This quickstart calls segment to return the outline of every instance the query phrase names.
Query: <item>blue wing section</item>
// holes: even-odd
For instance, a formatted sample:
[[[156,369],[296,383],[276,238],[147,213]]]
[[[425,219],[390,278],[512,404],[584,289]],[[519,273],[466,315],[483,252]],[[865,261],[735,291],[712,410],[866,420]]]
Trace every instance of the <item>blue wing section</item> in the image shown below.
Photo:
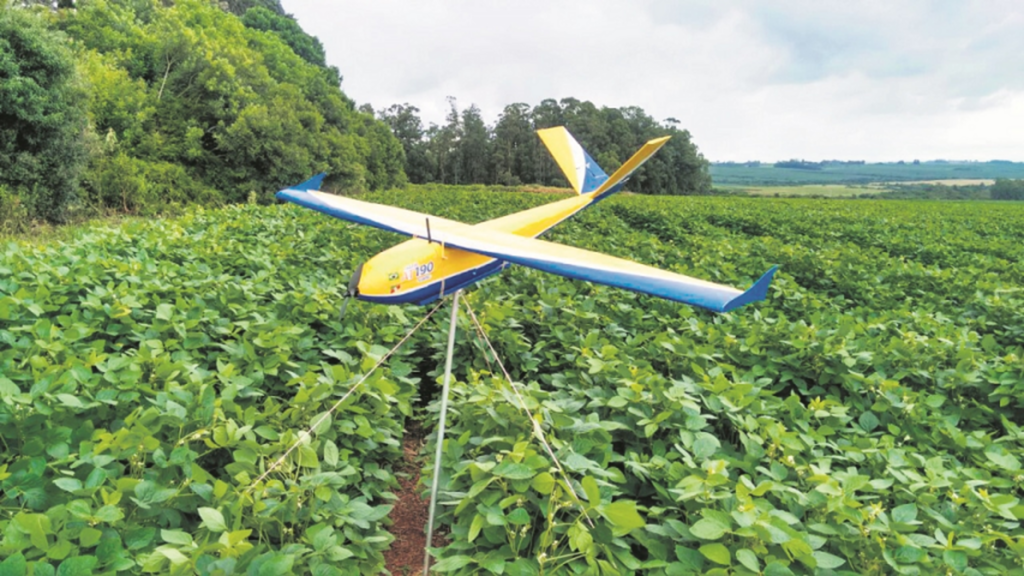
[[[302,191],[319,190],[323,180],[326,176],[326,173],[321,173],[300,184],[289,187],[290,189]]]
[[[590,155],[586,150],[581,148],[585,161],[585,166],[584,181],[580,192],[584,194],[596,190],[608,179],[608,175],[604,171]]]

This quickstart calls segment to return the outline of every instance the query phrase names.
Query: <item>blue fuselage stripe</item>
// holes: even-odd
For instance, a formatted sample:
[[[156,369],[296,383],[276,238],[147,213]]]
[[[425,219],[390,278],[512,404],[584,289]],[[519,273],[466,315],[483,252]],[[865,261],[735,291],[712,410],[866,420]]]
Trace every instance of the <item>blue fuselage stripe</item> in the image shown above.
[[[392,295],[358,295],[357,298],[365,301],[377,303],[400,304],[410,303],[425,304],[432,302],[443,295],[447,295],[466,287],[502,270],[506,263],[502,260],[494,259],[484,264],[448,277],[443,280],[444,292],[441,292],[441,280],[436,281],[408,292],[399,292]]]

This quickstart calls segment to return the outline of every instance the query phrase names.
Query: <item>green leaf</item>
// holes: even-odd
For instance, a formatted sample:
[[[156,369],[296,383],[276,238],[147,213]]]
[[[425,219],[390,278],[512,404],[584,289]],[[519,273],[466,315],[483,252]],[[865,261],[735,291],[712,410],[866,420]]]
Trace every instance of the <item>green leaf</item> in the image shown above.
[[[337,446],[332,440],[327,440],[324,445],[324,460],[326,464],[332,467],[337,467],[339,460],[339,451]]]
[[[191,546],[193,542],[192,536],[184,531],[164,529],[160,531],[162,539],[166,542],[172,544],[184,546]]]
[[[596,506],[601,502],[600,491],[596,481],[591,476],[585,476],[581,482],[583,488],[591,507]]]
[[[927,555],[925,551],[916,547],[905,545],[900,547],[894,552],[893,557],[897,562],[910,564],[919,562]]]
[[[871,432],[879,426],[880,422],[876,415],[870,411],[866,411],[861,414],[858,420],[860,427],[867,432]]]
[[[499,464],[491,471],[496,476],[513,480],[525,480],[534,477],[534,471],[527,465],[513,462],[509,460],[505,460]]]
[[[727,547],[720,543],[712,543],[700,547],[699,552],[706,558],[711,561],[721,565],[731,565],[731,556]]]
[[[94,567],[97,565],[97,557],[90,555],[84,555],[66,559],[57,567],[56,576],[91,576]]]
[[[693,446],[694,456],[699,459],[706,459],[712,457],[721,446],[720,442],[714,435],[704,432],[696,432]]]
[[[156,313],[156,318],[160,320],[169,321],[173,315],[174,309],[174,305],[169,303],[162,303],[157,306]]]
[[[484,516],[476,514],[473,519],[468,534],[468,541],[472,543],[486,524],[486,520]]]
[[[63,490],[70,492],[74,492],[83,488],[82,482],[76,478],[62,477],[54,480],[54,484]]]
[[[27,563],[23,554],[18,552],[2,561],[0,561],[0,576],[27,576]]]
[[[1021,468],[1020,460],[1015,456],[1007,451],[1002,444],[989,444],[985,449],[984,453],[987,458],[1002,469],[1011,472],[1019,471]]]
[[[699,538],[706,540],[716,540],[722,537],[728,530],[730,526],[724,525],[716,520],[705,518],[696,522],[690,529],[691,534]]]
[[[746,548],[738,549],[735,554],[737,559],[743,566],[756,573],[760,573],[760,564],[757,555],[751,550]]]
[[[102,531],[91,527],[84,527],[79,535],[79,539],[81,547],[91,547],[97,544],[102,536]]]
[[[945,550],[943,554],[943,559],[946,565],[959,572],[965,571],[968,565],[968,561],[967,554],[961,550]]]
[[[432,566],[432,571],[441,572],[448,572],[457,570],[470,564],[474,561],[470,556],[460,555],[447,557],[442,559]]]
[[[628,500],[618,500],[603,507],[603,514],[613,526],[625,532],[642,527],[646,525],[643,519],[637,511],[635,502]]]
[[[785,565],[778,562],[769,562],[766,566],[762,576],[794,576],[794,572]]]
[[[154,538],[156,534],[156,529],[151,527],[137,528],[130,529],[124,534],[125,546],[130,550],[135,550],[147,547]]]
[[[30,536],[30,540],[35,547],[45,551],[49,549],[50,545],[46,536],[52,533],[50,520],[47,516],[40,514],[33,514],[19,513],[14,517],[14,522],[18,529]]]
[[[812,552],[818,568],[833,569],[838,568],[845,563],[844,559],[824,551],[818,551]]]
[[[258,572],[258,576],[278,576],[291,573],[295,558],[291,554],[275,553],[271,558],[261,565]]]
[[[517,525],[525,525],[530,522],[530,518],[529,514],[525,508],[517,508],[507,515],[506,519],[509,523]]]
[[[912,503],[908,503],[892,509],[891,514],[892,520],[901,523],[910,523],[916,521],[918,510],[916,504]]]
[[[546,495],[550,495],[555,485],[555,479],[549,472],[542,472],[533,478],[533,480],[531,484],[534,489],[541,494]]]
[[[228,530],[223,514],[217,509],[206,507],[199,507],[198,512],[203,521],[202,525],[212,532],[223,532]]]
[[[98,520],[108,523],[113,523],[124,518],[124,514],[117,506],[109,505],[105,505],[95,512],[95,516]]]

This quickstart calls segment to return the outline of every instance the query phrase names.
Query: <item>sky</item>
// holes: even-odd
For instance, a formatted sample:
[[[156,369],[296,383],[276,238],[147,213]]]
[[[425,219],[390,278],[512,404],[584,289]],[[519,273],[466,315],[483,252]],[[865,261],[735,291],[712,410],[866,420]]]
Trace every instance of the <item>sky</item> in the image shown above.
[[[370,103],[377,111],[399,102],[419,107],[424,124],[443,123],[451,95],[462,109],[474,103],[492,125],[506,105],[520,101],[533,105],[546,98],[572,97],[608,107],[639,106],[656,119],[677,118],[710,161],[829,159],[880,161],[943,159],[1024,161],[1024,3],[1019,0],[862,0],[858,2],[826,0],[443,0],[281,0],[306,31],[322,40],[329,60],[343,75],[342,89],[359,104]]]

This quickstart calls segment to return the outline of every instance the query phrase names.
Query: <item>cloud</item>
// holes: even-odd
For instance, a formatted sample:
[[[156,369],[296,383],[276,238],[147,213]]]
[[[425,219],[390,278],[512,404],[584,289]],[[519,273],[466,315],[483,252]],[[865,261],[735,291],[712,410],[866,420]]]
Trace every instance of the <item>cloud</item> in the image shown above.
[[[570,96],[608,106],[638,105],[656,118],[678,117],[708,158],[715,160],[803,158],[855,158],[885,160],[934,157],[980,159],[995,157],[1024,160],[1024,140],[1006,135],[1024,132],[1024,116],[1018,114],[1024,88],[1020,54],[1024,54],[1024,8],[1017,0],[909,0],[897,3],[872,0],[854,3],[801,0],[741,0],[734,2],[647,0],[628,4],[611,0],[523,0],[516,2],[493,0],[333,2],[322,0],[284,0],[285,9],[294,13],[303,27],[323,41],[330,62],[341,69],[348,96],[379,109],[406,101],[420,108],[425,122],[443,123],[448,107],[445,97],[455,95],[461,108],[474,102],[492,122],[507,104]]]

